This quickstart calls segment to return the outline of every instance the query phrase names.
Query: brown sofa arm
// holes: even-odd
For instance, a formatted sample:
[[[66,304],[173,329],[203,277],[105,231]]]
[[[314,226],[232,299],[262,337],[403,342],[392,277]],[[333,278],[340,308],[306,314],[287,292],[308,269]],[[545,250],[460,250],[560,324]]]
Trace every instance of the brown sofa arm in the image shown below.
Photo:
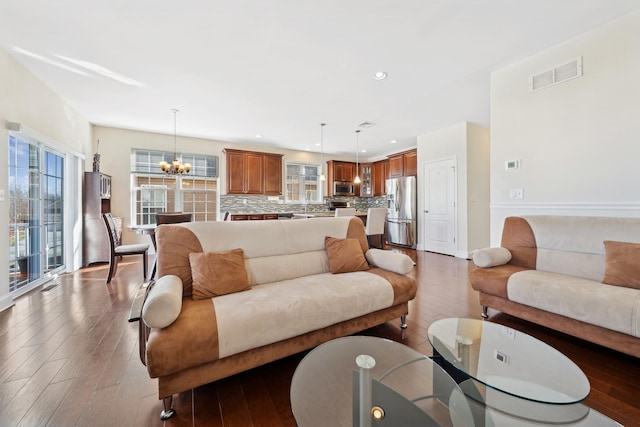
[[[142,363],[146,366],[146,344],[150,329],[142,320],[142,309],[147,296],[149,292],[155,283],[156,282],[152,281],[143,283],[138,290],[131,307],[128,322],[139,322],[139,356]]]

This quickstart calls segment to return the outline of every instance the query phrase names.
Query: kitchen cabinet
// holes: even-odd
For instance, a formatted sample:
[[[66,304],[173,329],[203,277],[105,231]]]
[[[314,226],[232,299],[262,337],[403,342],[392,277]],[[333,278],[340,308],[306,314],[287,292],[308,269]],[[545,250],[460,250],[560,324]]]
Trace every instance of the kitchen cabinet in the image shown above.
[[[336,161],[331,160],[327,162],[328,178],[328,197],[334,197],[334,183],[338,182],[353,183],[355,176],[355,163],[350,162]],[[355,196],[359,194],[355,192],[350,196]]]
[[[373,197],[373,163],[360,163],[359,166],[359,175],[361,179],[361,183],[359,185],[359,193],[360,197]]]
[[[226,149],[225,150],[227,161],[227,194],[256,194],[279,195],[282,193],[282,155],[266,153]]]
[[[382,196],[386,194],[387,165],[389,161],[379,161],[373,163],[373,195],[377,197],[378,196]]]
[[[264,194],[269,195],[282,195],[282,155],[268,154],[264,154]]]
[[[417,150],[411,150],[411,151],[404,153],[404,176],[417,176]]]
[[[278,214],[276,213],[264,214],[255,213],[251,214],[231,214],[231,221],[240,221],[253,220],[251,221],[260,220],[278,220]]]
[[[109,262],[110,258],[110,246],[106,227],[102,218],[102,213],[111,212],[111,176],[98,172],[85,172],[84,176],[83,199],[83,262],[85,266],[97,262]],[[121,234],[121,218],[114,218],[119,235]]]
[[[416,149],[388,156],[388,167],[389,169],[388,174],[389,178],[392,178],[406,176],[417,176],[417,151]]]
[[[352,182],[355,177],[355,164],[350,162],[334,161],[329,161],[329,171],[333,170],[333,181]]]

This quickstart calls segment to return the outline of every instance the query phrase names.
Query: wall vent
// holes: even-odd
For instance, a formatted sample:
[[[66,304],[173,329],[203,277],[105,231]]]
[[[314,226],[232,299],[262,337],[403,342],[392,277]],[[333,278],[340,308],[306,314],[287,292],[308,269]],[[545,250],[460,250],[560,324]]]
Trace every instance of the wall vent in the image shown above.
[[[529,77],[529,90],[532,92],[564,82],[582,76],[582,57],[578,57],[578,58],[569,62],[546,71],[533,75]]]

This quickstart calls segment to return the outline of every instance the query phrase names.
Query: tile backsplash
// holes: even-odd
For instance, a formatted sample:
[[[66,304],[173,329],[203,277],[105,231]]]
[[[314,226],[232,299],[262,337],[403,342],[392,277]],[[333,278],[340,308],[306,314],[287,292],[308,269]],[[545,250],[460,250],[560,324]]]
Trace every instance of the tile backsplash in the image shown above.
[[[364,211],[371,207],[385,207],[386,196],[364,198],[358,197],[325,197],[323,204],[315,203],[304,204],[300,203],[284,203],[284,196],[277,197],[262,195],[220,195],[220,212],[223,214],[228,211],[232,214],[237,213],[265,213],[288,212],[303,212],[328,211],[327,203],[330,201],[343,201],[348,202],[350,207],[354,207],[358,210]]]

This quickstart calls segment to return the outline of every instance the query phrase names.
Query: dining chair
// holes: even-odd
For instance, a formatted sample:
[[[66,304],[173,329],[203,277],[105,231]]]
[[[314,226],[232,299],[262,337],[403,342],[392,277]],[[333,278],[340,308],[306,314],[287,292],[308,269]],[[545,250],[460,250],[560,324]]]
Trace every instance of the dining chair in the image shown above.
[[[193,213],[173,212],[161,212],[156,214],[156,225],[158,226],[164,224],[174,224],[178,223],[191,222],[193,218]],[[152,281],[154,278],[156,273],[157,263],[157,245],[155,236],[155,232],[151,234],[151,238],[156,254],[154,261],[150,278]]]
[[[370,247],[371,245],[371,236],[378,236],[380,243],[380,249],[384,249],[384,237],[386,216],[387,208],[369,208],[367,212],[367,219],[365,227],[365,231]]]
[[[351,216],[355,216],[356,212],[356,208],[336,208],[335,211],[335,217]]]
[[[143,279],[146,280],[147,276],[147,253],[149,248],[149,244],[137,244],[121,245],[114,221],[111,213],[103,213],[102,216],[107,229],[110,246],[110,262],[107,280],[105,281],[108,285],[116,274],[118,263],[123,256],[134,255],[142,255],[143,259]]]

